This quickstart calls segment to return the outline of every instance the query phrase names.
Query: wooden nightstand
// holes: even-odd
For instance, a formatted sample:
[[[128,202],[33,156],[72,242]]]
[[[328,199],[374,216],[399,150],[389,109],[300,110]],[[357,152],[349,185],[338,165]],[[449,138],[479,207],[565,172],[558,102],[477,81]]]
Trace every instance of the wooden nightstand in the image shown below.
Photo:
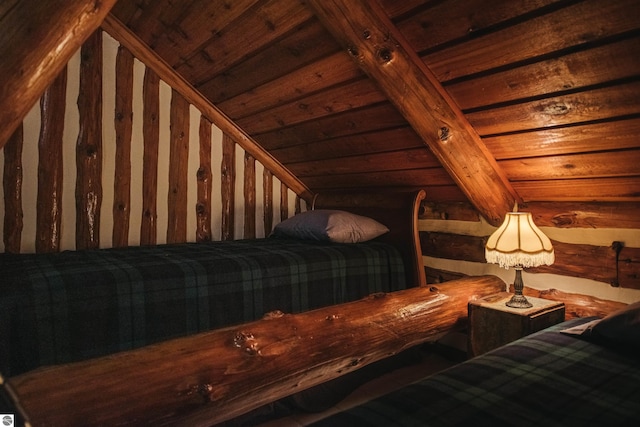
[[[564,321],[565,315],[564,303],[539,298],[527,297],[534,307],[524,309],[512,308],[504,305],[513,295],[507,292],[503,292],[469,302],[468,306],[469,326],[469,340],[468,351],[470,357],[479,355],[527,335]]]

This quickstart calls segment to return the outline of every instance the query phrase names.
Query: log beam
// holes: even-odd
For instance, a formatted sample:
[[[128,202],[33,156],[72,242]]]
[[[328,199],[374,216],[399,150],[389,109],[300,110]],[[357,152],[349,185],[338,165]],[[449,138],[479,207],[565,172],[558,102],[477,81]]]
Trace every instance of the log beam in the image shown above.
[[[42,94],[84,42],[100,25],[117,0],[49,0],[44,2],[39,0],[20,0],[0,18],[0,57],[0,78],[2,82],[0,89],[0,146],[1,149]]]
[[[497,226],[501,223],[506,212],[511,211],[516,200],[516,193],[476,132],[433,74],[418,57],[389,19],[377,2],[370,2],[347,0],[308,0],[307,2],[323,24],[335,37],[369,77],[374,80],[442,164],[467,197],[490,223]]]
[[[258,321],[173,340],[131,351],[82,362],[37,370],[8,379],[8,386],[33,425],[125,425],[129,424],[209,426],[221,422],[278,399],[334,378],[423,342],[432,341],[466,321],[468,300],[502,291],[506,285],[494,275],[461,279],[430,287],[421,287],[385,294],[377,294],[361,300],[294,315],[272,314]]]

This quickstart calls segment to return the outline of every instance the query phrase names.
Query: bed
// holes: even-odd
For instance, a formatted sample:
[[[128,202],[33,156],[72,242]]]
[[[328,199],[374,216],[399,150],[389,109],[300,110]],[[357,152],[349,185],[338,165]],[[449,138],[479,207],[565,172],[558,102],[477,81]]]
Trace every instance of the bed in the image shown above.
[[[261,239],[74,251],[51,254],[0,254],[0,372],[7,378],[39,367],[79,361],[141,347],[166,340],[255,320],[272,311],[295,313],[358,299],[375,292],[389,292],[425,284],[417,228],[417,212],[425,191],[411,192],[373,195],[341,193],[322,195],[314,200],[312,214],[342,209],[352,214],[364,215],[390,229],[377,237],[353,243],[345,243],[322,239],[297,238],[285,232]]]
[[[602,320],[590,318],[574,319],[541,331],[412,384],[394,392],[316,422],[314,426],[529,426],[565,426],[586,425],[619,426],[636,425],[640,415],[640,304],[635,304]]]

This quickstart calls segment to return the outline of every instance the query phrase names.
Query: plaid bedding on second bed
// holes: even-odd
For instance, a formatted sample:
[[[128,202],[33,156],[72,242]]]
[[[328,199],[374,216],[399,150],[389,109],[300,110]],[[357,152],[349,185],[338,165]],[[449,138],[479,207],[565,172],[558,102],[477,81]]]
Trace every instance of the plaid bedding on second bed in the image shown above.
[[[313,426],[475,426],[544,426],[636,426],[640,417],[640,357],[623,353],[575,337],[562,334],[560,330],[587,320],[576,319],[529,336],[396,391],[317,422]]]
[[[267,312],[275,310],[293,313],[358,299],[372,293],[405,289],[405,271],[399,252],[390,245],[374,241],[356,244],[340,244],[273,238],[64,252],[57,254],[0,254],[0,371],[6,375],[13,375],[44,365],[71,362],[138,347],[171,338],[259,319]]]

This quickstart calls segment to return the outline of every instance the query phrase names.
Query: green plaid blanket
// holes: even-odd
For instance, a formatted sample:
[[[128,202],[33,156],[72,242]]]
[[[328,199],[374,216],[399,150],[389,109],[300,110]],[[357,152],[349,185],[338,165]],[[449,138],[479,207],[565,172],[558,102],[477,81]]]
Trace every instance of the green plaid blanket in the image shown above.
[[[474,426],[523,426],[636,426],[640,417],[640,360],[637,355],[621,352],[571,336],[560,334],[560,330],[586,320],[579,318],[522,339],[379,398],[324,419],[313,426]]]
[[[399,290],[405,287],[405,273],[400,254],[391,246],[375,241],[359,244],[339,244],[270,238],[263,239],[65,252],[54,254],[0,254],[0,371],[6,376],[16,375],[39,366],[76,361],[139,347],[159,341],[254,320],[273,310],[293,313],[358,299],[372,293]]]

